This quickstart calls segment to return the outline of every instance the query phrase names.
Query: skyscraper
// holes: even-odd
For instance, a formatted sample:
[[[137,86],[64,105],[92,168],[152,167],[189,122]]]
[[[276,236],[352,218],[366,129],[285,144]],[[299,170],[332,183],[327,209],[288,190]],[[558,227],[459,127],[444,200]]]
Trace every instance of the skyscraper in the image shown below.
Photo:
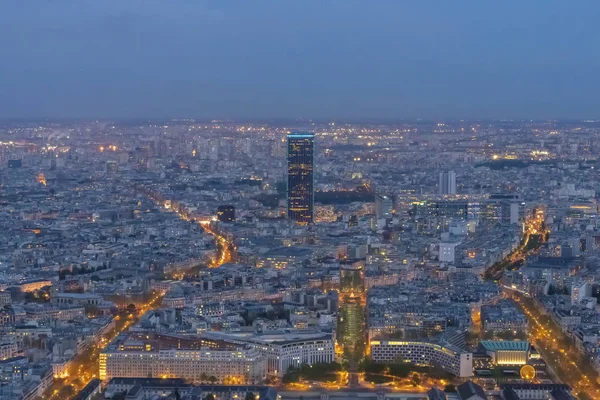
[[[454,171],[448,171],[446,172],[441,172],[439,178],[439,195],[456,195],[456,175]]]
[[[379,219],[382,218],[388,219],[392,218],[393,214],[393,202],[392,198],[386,195],[376,195],[375,198],[376,217]]]
[[[235,220],[235,207],[232,205],[220,205],[217,209],[217,217],[220,222],[224,222],[228,223],[236,221]]]
[[[306,225],[313,222],[314,197],[313,172],[313,151],[314,135],[307,133],[293,133],[288,136],[288,149],[287,153],[288,163],[287,204],[287,217],[300,225]]]
[[[347,358],[353,362],[360,360],[364,354],[366,341],[365,326],[365,316],[366,296],[364,271],[365,263],[364,259],[340,260],[340,280],[338,322],[337,336],[338,344],[342,346],[343,351]]]

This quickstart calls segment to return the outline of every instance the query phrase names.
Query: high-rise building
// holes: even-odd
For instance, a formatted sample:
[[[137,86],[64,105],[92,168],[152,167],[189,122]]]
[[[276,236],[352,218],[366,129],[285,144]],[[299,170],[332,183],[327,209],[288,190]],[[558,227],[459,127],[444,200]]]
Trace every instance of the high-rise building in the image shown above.
[[[228,223],[236,221],[235,220],[235,209],[233,205],[222,205],[217,208],[217,217],[220,222],[224,222]]]
[[[118,171],[119,167],[117,162],[112,160],[110,160],[106,162],[106,173],[112,175],[116,174]]]
[[[393,202],[392,198],[386,195],[375,195],[375,201],[376,215],[377,219],[388,219],[392,218],[393,208]]]
[[[313,171],[314,135],[307,133],[294,133],[287,136],[288,142],[288,150],[287,154],[288,168],[287,197],[287,217],[300,225],[305,225],[313,223],[314,207],[314,184]]]
[[[347,358],[354,361],[358,360],[363,356],[366,349],[366,335],[365,316],[366,296],[364,271],[365,261],[360,259],[346,260],[340,262],[340,285],[339,298],[338,329],[337,334],[338,344],[342,346],[343,351]]]
[[[21,168],[22,166],[22,160],[20,159],[10,159],[12,160],[8,160],[8,168],[14,169],[17,168]]]
[[[456,195],[456,175],[454,171],[448,171],[446,172],[441,172],[439,176],[439,195]]]
[[[522,219],[522,214],[524,211],[524,203],[519,200],[519,196],[514,194],[491,194],[488,200],[482,202],[479,206],[479,213],[478,218],[482,220],[485,223],[500,223],[503,225],[519,224]]]
[[[571,285],[571,305],[576,306],[574,305],[579,305],[584,298],[591,296],[592,288],[588,281],[582,281],[576,280]]]

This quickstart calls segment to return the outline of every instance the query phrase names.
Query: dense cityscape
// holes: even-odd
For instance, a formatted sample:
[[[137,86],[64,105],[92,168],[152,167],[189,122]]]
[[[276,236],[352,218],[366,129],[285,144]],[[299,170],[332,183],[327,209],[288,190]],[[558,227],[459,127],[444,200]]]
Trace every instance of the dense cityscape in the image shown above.
[[[0,322],[0,399],[339,400],[349,398],[370,400],[419,399],[443,400],[600,399],[600,207],[600,121],[406,121],[391,124],[301,120],[276,123],[179,119],[143,122],[108,121],[10,122],[0,123]]]

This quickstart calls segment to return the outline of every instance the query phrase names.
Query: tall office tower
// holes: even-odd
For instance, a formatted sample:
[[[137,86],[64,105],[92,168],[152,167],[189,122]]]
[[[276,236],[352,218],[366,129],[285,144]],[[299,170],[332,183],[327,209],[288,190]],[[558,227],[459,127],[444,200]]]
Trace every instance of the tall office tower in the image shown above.
[[[441,172],[439,178],[439,195],[456,195],[456,175],[454,171],[448,171],[446,172]]]
[[[314,135],[306,133],[294,133],[287,136],[288,144],[288,150],[287,154],[288,162],[287,202],[287,212],[288,218],[300,225],[305,225],[313,223],[314,209],[313,151]]]
[[[376,195],[375,197],[376,215],[377,219],[382,219],[380,218],[388,219],[392,218],[393,208],[393,202],[392,198],[386,195]]]
[[[487,223],[500,223],[503,225],[519,224],[523,219],[523,215],[524,210],[522,201],[519,199],[519,195],[511,194],[491,194],[488,200],[484,201],[480,204],[479,217],[482,222]]]
[[[232,205],[222,205],[217,207],[217,217],[220,222],[224,222],[228,223],[236,221],[235,220],[235,207]]]
[[[364,272],[365,263],[364,259],[355,259],[353,260],[344,260],[340,261],[340,281],[338,321],[337,340],[347,358],[352,361],[358,361],[363,357],[366,349],[365,309],[366,303],[366,296]]]
[[[116,174],[118,171],[118,164],[116,161],[110,160],[106,162],[106,173],[112,175]]]

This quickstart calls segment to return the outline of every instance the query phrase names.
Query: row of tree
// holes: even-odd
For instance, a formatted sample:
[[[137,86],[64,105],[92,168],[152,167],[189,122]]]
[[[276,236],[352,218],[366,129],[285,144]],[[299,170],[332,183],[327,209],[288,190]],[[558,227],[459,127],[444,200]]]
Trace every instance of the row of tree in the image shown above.
[[[255,400],[256,398],[255,394],[251,392],[247,392],[245,396],[244,400]],[[210,393],[206,395],[203,400],[216,400],[214,394]]]
[[[59,280],[65,280],[66,276],[73,275],[80,275],[84,274],[91,273],[103,270],[105,270],[108,268],[106,266],[102,266],[94,267],[87,268],[83,266],[79,267],[75,266],[71,270],[67,269],[63,269],[59,271]],[[98,276],[97,279],[99,279]]]
[[[306,364],[303,364],[295,368],[289,368],[285,375],[283,376],[282,381],[285,384],[296,382],[303,380],[308,380],[328,382],[332,382],[337,380],[337,372],[342,370],[342,365],[336,362],[330,363],[318,363],[310,365]]]

